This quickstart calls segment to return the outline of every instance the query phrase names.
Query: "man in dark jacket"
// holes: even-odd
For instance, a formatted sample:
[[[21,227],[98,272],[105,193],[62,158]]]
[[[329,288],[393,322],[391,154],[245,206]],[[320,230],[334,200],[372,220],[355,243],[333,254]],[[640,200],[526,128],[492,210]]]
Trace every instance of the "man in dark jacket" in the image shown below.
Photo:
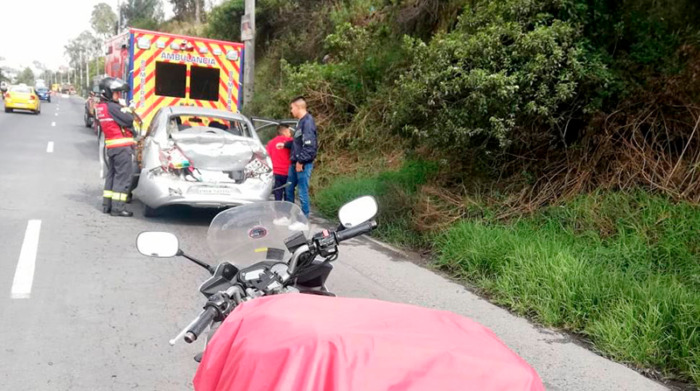
[[[290,110],[293,117],[299,120],[296,130],[293,137],[293,141],[289,142],[286,146],[291,147],[291,165],[289,169],[288,179],[287,196],[286,200],[293,203],[295,199],[295,191],[297,187],[302,210],[308,218],[310,211],[309,184],[315,158],[317,154],[317,132],[315,122],[312,116],[307,112],[307,103],[303,97],[297,97],[290,104]]]

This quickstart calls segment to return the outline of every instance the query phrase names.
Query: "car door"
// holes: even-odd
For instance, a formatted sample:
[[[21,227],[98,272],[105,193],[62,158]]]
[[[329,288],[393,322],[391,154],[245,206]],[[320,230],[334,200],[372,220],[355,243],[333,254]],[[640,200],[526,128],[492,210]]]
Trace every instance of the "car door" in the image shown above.
[[[277,127],[280,125],[286,125],[294,132],[297,126],[298,120],[292,119],[270,119],[251,117],[250,119],[259,138],[263,145],[265,145],[273,138],[277,136]]]

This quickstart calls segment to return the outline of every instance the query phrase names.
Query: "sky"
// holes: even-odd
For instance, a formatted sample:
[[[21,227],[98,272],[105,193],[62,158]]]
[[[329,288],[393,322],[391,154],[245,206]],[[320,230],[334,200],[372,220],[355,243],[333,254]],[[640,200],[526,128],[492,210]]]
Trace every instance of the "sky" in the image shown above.
[[[94,5],[103,2],[107,3],[116,11],[117,0],[3,0],[0,9],[0,57],[4,57],[5,61],[0,61],[0,66],[7,66],[19,69],[29,66],[36,60],[44,64],[50,69],[56,69],[62,65],[67,65],[67,59],[64,54],[64,47],[70,39],[77,37],[83,30],[91,30],[90,19]],[[172,16],[172,11],[168,1],[162,1],[166,18]]]

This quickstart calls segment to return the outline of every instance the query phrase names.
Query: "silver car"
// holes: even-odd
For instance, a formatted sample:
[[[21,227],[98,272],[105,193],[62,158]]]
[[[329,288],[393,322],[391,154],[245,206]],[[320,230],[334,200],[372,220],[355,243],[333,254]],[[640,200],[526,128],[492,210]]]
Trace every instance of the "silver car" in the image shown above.
[[[189,205],[195,207],[217,208],[233,206],[268,200],[273,184],[272,164],[264,146],[250,121],[243,115],[219,110],[196,107],[175,106],[161,108],[151,122],[145,136],[139,143],[139,162],[138,183],[132,194],[146,205],[145,214],[150,217],[156,214],[158,208],[170,205]]]

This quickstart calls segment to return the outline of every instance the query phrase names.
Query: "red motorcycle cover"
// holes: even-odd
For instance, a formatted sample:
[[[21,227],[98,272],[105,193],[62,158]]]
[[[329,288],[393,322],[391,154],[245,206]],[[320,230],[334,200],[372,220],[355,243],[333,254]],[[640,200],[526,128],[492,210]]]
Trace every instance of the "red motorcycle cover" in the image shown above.
[[[471,320],[452,313],[413,306],[367,299],[337,298],[300,294],[285,294],[257,299],[241,304],[223,323],[208,346],[194,379],[195,391],[252,391],[275,390],[291,391],[312,390],[343,391],[424,390],[428,391],[469,390],[538,391],[545,390],[536,371],[500,341],[492,331]]]

